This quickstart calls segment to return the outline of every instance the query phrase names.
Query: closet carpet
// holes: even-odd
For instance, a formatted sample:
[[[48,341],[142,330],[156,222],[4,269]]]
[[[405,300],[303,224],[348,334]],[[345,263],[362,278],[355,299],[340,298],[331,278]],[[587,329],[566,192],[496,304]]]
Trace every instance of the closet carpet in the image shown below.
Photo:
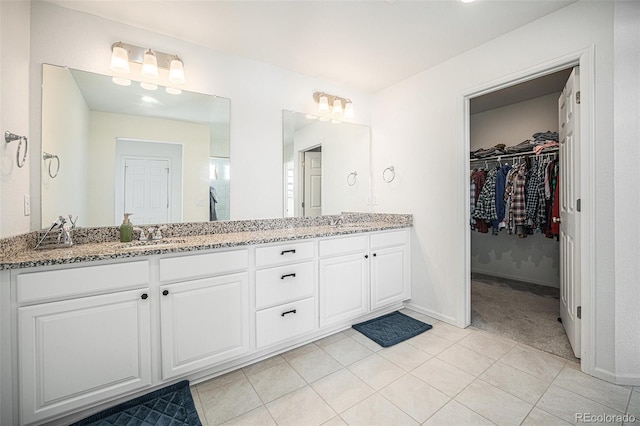
[[[558,322],[559,312],[559,289],[480,274],[472,274],[471,282],[472,312],[472,326],[497,334],[544,351],[573,361],[577,361],[574,355],[562,324]]]

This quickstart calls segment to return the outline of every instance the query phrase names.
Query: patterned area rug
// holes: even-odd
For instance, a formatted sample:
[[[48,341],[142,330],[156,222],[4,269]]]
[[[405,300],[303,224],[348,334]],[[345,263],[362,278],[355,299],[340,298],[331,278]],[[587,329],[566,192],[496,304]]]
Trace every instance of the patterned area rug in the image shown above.
[[[351,326],[356,330],[375,342],[384,347],[389,347],[422,333],[432,328],[431,325],[415,319],[399,312],[395,312]]]
[[[89,425],[96,426],[123,425],[150,426],[201,426],[191,394],[188,381],[182,381],[115,406],[93,415],[72,425],[73,426],[85,426]]]

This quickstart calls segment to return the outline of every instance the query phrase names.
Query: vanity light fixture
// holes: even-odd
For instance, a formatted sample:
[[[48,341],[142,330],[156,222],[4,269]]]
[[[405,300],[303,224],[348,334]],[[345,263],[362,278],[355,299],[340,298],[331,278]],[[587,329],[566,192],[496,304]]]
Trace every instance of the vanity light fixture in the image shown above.
[[[340,117],[349,118],[353,118],[354,114],[353,104],[350,99],[322,92],[315,92],[313,95],[314,102],[318,103],[318,111],[321,113],[329,112],[329,105],[333,106],[332,107],[331,111],[334,118]]]
[[[156,90],[157,86],[156,82],[160,76],[159,69],[168,70],[168,82],[175,84],[184,84],[186,80],[185,75],[183,62],[180,57],[174,54],[170,54],[121,42],[117,42],[112,45],[111,63],[110,68],[117,74],[131,74],[131,62],[136,63],[141,65],[140,72],[142,79],[141,86],[148,90]],[[130,80],[120,75],[113,76],[114,83],[127,86],[131,84]],[[171,92],[167,87],[167,93],[177,94],[181,93],[181,89],[172,88]]]

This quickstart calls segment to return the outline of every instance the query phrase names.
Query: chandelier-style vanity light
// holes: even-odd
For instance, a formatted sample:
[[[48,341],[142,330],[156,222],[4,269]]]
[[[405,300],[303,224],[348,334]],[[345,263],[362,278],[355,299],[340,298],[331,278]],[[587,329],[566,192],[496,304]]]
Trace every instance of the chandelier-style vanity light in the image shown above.
[[[331,111],[334,118],[342,117],[347,118],[354,118],[354,112],[353,105],[350,99],[322,92],[315,92],[313,95],[314,102],[318,103],[318,112],[322,113],[326,113],[330,111],[330,104],[331,106]]]
[[[126,75],[131,73],[130,61],[141,65],[141,69],[140,73],[143,80],[139,85],[148,90],[156,90],[159,77],[159,68],[168,70],[168,79],[170,83],[179,84],[184,84],[186,80],[184,70],[184,65],[181,59],[175,54],[169,54],[148,48],[144,48],[121,42],[117,42],[112,45],[111,65],[110,69],[118,74]],[[112,79],[114,83],[125,86],[130,86],[131,80],[121,76],[114,76]],[[167,93],[174,94],[180,94],[182,90],[171,87],[166,87]]]

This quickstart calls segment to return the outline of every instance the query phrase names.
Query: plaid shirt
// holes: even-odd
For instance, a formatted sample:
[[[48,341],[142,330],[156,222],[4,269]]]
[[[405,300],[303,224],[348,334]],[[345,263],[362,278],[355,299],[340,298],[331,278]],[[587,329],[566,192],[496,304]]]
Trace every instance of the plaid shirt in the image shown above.
[[[496,193],[495,185],[497,173],[497,170],[492,170],[487,173],[487,178],[478,198],[473,216],[474,218],[489,221],[497,220],[496,199],[495,201]]]
[[[510,214],[513,225],[525,225],[527,215],[526,208],[526,197],[525,193],[526,177],[526,166],[522,164],[514,180],[510,208]]]
[[[529,174],[529,178],[526,185],[526,218],[533,223],[537,223],[538,213],[539,191],[540,178],[537,172],[537,162],[535,159]]]

